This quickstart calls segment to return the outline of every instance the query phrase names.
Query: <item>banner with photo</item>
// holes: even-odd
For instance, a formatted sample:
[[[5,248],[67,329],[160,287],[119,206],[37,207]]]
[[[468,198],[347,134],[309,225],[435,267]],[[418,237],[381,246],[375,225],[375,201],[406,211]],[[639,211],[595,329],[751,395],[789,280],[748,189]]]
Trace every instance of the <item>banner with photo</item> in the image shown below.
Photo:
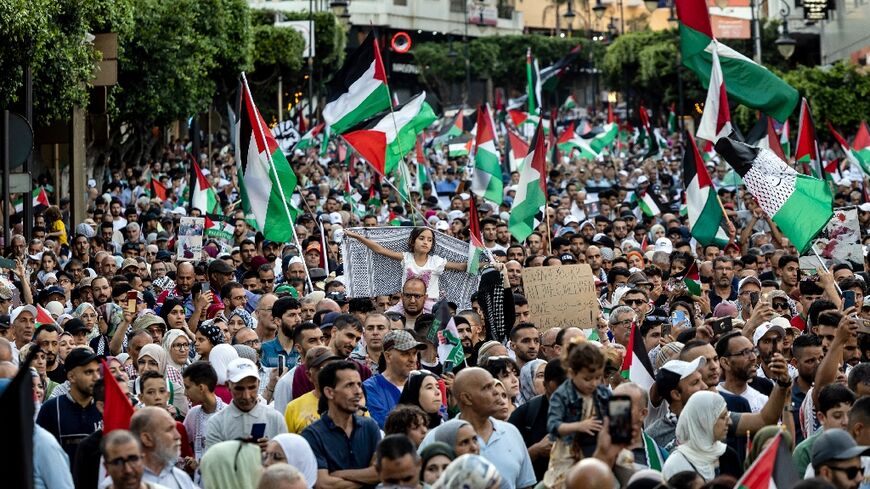
[[[834,209],[834,214],[830,221],[814,240],[813,247],[829,269],[840,263],[848,263],[854,272],[864,271],[864,264],[863,247],[861,243],[861,232],[858,217],[857,207],[852,206]],[[811,249],[806,255],[800,257],[800,266],[802,270],[812,270],[820,266],[819,261]]]
[[[176,244],[176,259],[182,261],[200,261],[202,257],[203,239],[205,222],[205,218],[197,217],[181,217],[179,226],[178,237]]]

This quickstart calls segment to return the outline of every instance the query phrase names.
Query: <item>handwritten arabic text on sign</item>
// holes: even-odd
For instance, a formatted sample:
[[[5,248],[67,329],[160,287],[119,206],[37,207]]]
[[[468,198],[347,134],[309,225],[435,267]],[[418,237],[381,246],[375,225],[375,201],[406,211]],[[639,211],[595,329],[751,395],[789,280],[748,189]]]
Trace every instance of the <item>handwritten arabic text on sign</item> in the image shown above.
[[[597,294],[591,269],[587,264],[538,267],[527,268],[522,271],[523,287],[530,306],[530,314],[541,332],[554,327],[578,327],[584,329],[596,327],[599,310]]]

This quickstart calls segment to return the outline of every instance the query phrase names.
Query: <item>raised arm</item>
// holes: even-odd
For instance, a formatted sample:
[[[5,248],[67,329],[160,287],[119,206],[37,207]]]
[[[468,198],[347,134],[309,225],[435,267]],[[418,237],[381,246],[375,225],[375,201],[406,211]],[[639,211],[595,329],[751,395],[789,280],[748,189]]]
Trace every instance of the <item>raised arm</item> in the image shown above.
[[[774,381],[774,387],[768,401],[759,413],[747,413],[741,415],[737,428],[737,433],[744,433],[746,430],[753,434],[765,426],[776,424],[783,412],[783,408],[786,402],[790,397],[791,387],[792,380],[788,374],[787,366],[783,357],[777,353],[772,359],[769,367]]]
[[[359,241],[374,252],[392,259],[399,261],[403,260],[403,256],[402,253],[391,250],[368,238],[351,231],[345,231],[345,237],[349,237]]]

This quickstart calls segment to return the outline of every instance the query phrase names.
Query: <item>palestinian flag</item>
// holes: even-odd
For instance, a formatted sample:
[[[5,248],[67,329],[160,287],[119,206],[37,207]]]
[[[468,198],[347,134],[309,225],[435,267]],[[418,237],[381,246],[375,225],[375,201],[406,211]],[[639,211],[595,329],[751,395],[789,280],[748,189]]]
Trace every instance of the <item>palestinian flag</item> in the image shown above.
[[[478,275],[480,263],[480,258],[485,249],[480,230],[476,204],[474,197],[472,195],[469,208],[469,234],[470,236],[467,272],[470,275]]]
[[[643,337],[640,332],[639,327],[636,323],[632,323],[629,340],[629,348],[626,352],[622,366],[621,373],[622,377],[641,386],[647,392],[654,383],[654,371],[644,344]]]
[[[435,317],[427,336],[429,341],[437,345],[437,352],[439,361],[444,367],[444,372],[451,372],[457,366],[465,362],[465,357],[461,342],[455,323],[450,311],[448,301],[444,300],[435,304],[433,308],[433,313]]]
[[[781,159],[786,160],[784,153],[780,144],[779,137],[775,131],[773,118],[762,113],[755,125],[746,136],[746,141],[760,148],[770,149]]]
[[[150,181],[150,194],[152,198],[156,198],[164,202],[167,198],[167,192],[166,187],[161,183],[159,179],[152,177]]]
[[[560,108],[560,111],[565,112],[570,111],[578,107],[577,101],[574,95],[569,95],[564,102]]]
[[[474,140],[471,135],[465,134],[453,139],[448,142],[448,158],[458,158],[464,156],[468,156],[471,152],[471,150]]]
[[[784,161],[788,162],[791,158],[790,131],[790,124],[788,119],[786,119],[783,124],[780,133],[780,145],[785,156]],[[868,142],[870,142],[870,136],[868,136]]]
[[[718,42],[714,39],[711,44],[712,50],[711,54],[712,60],[712,65],[708,90],[703,112],[696,135],[698,137],[715,143],[720,137],[728,136],[731,132],[730,114],[726,92],[726,86],[723,76],[718,54]]]
[[[505,139],[505,159],[507,162],[506,166],[510,172],[519,171],[522,162],[528,153],[529,146],[524,139],[511,130],[507,130],[507,136]]]
[[[848,142],[837,132],[829,121],[827,123],[829,131],[830,131],[841,147],[851,165],[861,168],[864,173],[870,175],[870,160],[866,161],[866,162],[862,159],[857,151],[849,146]]]
[[[701,283],[699,271],[696,262],[693,261],[691,265],[685,271],[682,278],[683,282],[687,289],[693,296],[701,296]]]
[[[589,147],[596,153],[601,153],[606,148],[612,145],[618,134],[618,124],[610,122],[604,125],[601,132],[597,133],[589,142]]]
[[[782,121],[788,117],[797,105],[800,96],[796,90],[767,69],[723,44],[719,44],[717,49],[724,79],[728,80],[727,94],[733,101],[762,111]],[[712,55],[714,39],[706,0],[675,0],[679,22],[680,47],[682,63],[697,75],[705,88],[709,85],[712,66]]]
[[[852,146],[855,155],[862,163],[861,165],[869,175],[870,173],[867,169],[870,169],[870,131],[867,126],[866,122],[862,121],[858,131],[853,141]]]
[[[715,146],[716,150],[742,178],[748,191],[753,195],[760,206],[773,220],[784,234],[794,245],[801,254],[808,250],[817,233],[825,227],[832,215],[832,197],[830,189],[825,181],[797,173],[769,150],[756,148],[727,137],[719,140]]]
[[[400,216],[394,212],[390,210],[387,220],[387,224],[390,226],[401,226],[402,221]]]
[[[327,156],[329,140],[330,140],[332,133],[331,126],[325,126],[321,140],[319,154],[320,158],[324,158]]]
[[[643,445],[647,460],[647,466],[651,469],[659,471],[662,470],[665,458],[660,448],[650,436],[643,430],[641,432],[644,447]]]
[[[661,215],[662,211],[657,201],[650,192],[645,191],[641,193],[634,193],[632,199],[637,205],[635,214],[637,215],[637,210],[649,217],[653,217]],[[640,219],[639,214],[637,219]]]
[[[589,141],[577,135],[574,129],[574,124],[572,121],[567,128],[563,132],[557,140],[557,148],[570,156],[574,150],[579,151],[575,158],[585,158],[589,160],[593,160],[597,158],[599,154],[592,149],[589,145]]]
[[[509,223],[510,233],[519,241],[524,241],[535,229],[542,218],[547,199],[546,184],[546,150],[544,137],[543,124],[539,124],[536,131],[527,155],[522,163],[517,191],[511,207]]]
[[[219,239],[228,243],[232,241],[235,227],[232,218],[230,217],[217,214],[205,214],[204,235],[208,237]]]
[[[43,187],[37,187],[31,192],[32,200],[32,208],[36,209],[41,207],[44,208],[50,206],[48,195]],[[24,201],[23,197],[19,197],[14,204],[15,213],[23,212],[24,208]]]
[[[577,44],[566,56],[560,59],[555,63],[540,70],[539,77],[539,82],[542,90],[550,92],[554,91],[559,81],[567,70],[568,67],[575,61],[579,54],[581,46]],[[542,105],[539,98],[539,105]],[[538,93],[540,96],[540,89]]]
[[[592,132],[592,127],[588,119],[583,119],[580,126],[575,129],[574,131],[582,137],[586,137],[588,135]]]
[[[541,122],[541,118],[537,115],[519,110],[509,110],[508,114],[515,126],[518,128],[525,124],[536,126]],[[549,121],[544,121],[547,126],[545,131],[549,133]]]
[[[795,486],[801,478],[796,470],[791,452],[781,435],[777,434],[770,445],[764,449],[755,461],[745,472],[735,487],[739,489],[770,489],[789,488]]]
[[[690,144],[686,149],[683,159],[683,176],[687,206],[687,212],[690,232],[697,241],[704,246],[712,244],[722,248],[730,241],[728,235],[721,225],[724,215],[716,192],[694,139],[688,131],[686,135]]]
[[[487,107],[483,106],[478,111],[476,143],[474,158],[474,169],[471,186],[472,193],[482,198],[499,205],[503,202],[503,185],[499,151],[496,145],[495,129]]]
[[[645,108],[641,105],[639,108],[639,114],[643,127],[645,133],[648,140],[648,148],[644,158],[657,158],[661,152],[656,136],[651,127],[649,116]]]
[[[40,305],[36,303],[37,314],[35,320],[36,327],[48,324],[52,324],[56,325],[57,323],[48,311]]]
[[[439,147],[446,142],[463,134],[464,130],[464,119],[461,106],[457,111],[452,121],[449,125],[443,125],[438,135],[434,138],[433,143],[436,147]]]
[[[315,126],[310,130],[302,136],[302,138],[298,141],[294,147],[294,150],[304,151],[308,149],[317,145],[317,139],[324,127],[324,122]]]
[[[671,134],[678,132],[678,124],[675,106],[675,103],[672,103],[669,111],[667,124],[668,128],[668,133]]]
[[[541,98],[541,89],[540,74],[537,59],[534,59],[531,53],[531,49],[529,46],[526,55],[527,89],[528,114],[536,114],[540,112]]]
[[[437,119],[431,107],[425,101],[426,92],[423,92],[392,111],[383,112],[375,117],[347,131],[342,137],[380,174],[385,175],[391,173],[406,154],[415,148],[417,135]]]
[[[198,209],[203,213],[216,213],[220,212],[220,202],[214,189],[211,185],[206,177],[201,170],[195,159],[191,159],[196,179],[194,183],[192,201],[191,200],[192,207]]]
[[[808,174],[823,180],[825,174],[822,167],[819,148],[810,107],[806,99],[802,97],[799,122],[798,135],[795,156],[796,162],[802,164]]]
[[[279,147],[254,103],[253,99],[243,74],[241,109],[238,125],[239,142],[236,161],[240,162],[239,173],[239,184],[242,203],[246,216],[253,218],[258,228],[268,240],[282,243],[290,241],[293,237],[293,224],[300,211],[292,204],[290,199],[297,184],[297,179],[284,154]]]
[[[327,84],[327,100],[322,112],[325,123],[332,127],[333,134],[342,134],[362,122],[391,107],[391,102],[387,80],[378,42],[373,29],[361,44],[345,61],[342,67]]]
[[[105,384],[105,396],[103,412],[103,424],[102,431],[104,436],[113,431],[118,429],[127,430],[130,426],[130,421],[134,413],[134,409],[130,401],[120,387],[117,381],[111,373],[104,358],[101,362],[102,373]]]

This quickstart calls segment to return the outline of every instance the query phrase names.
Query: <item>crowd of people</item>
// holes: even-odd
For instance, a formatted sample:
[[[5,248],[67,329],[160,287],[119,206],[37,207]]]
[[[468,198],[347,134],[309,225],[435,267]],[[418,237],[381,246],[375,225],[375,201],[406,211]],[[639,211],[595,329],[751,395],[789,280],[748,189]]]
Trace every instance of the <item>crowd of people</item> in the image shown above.
[[[232,237],[205,237],[202,260],[189,262],[175,252],[180,218],[204,214],[184,203],[189,163],[181,140],[167,147],[161,159],[105,171],[105,177],[89,182],[87,219],[71,223],[67,201],[37,213],[30,238],[24,238],[19,223],[3,255],[14,263],[0,277],[0,378],[13,378],[21,365],[29,367],[37,410],[33,462],[36,487],[338,489],[383,488],[731,488],[773,441],[785,445],[804,488],[870,488],[870,304],[865,264],[837,263],[812,270],[803,269],[797,251],[741,185],[729,186],[727,165],[713,158],[708,167],[729,221],[730,242],[725,247],[697,245],[680,208],[682,145],[675,136],[658,159],[641,159],[642,148],[629,147],[600,161],[561,159],[547,174],[548,215],[525,242],[513,240],[507,223],[519,175],[512,173],[502,206],[476,202],[483,242],[491,259],[469,304],[445,303],[462,344],[463,362],[443,363],[434,307],[452,285],[445,271],[466,271],[467,265],[434,254],[437,239],[469,240],[467,161],[430,152],[429,183],[410,189],[416,209],[358,162],[351,173],[340,159],[298,153],[290,159],[299,180],[297,242],[274,243],[255,230],[238,207],[237,164],[229,150],[199,158],[219,197]],[[588,263],[600,296],[597,326],[541,329],[523,290],[523,269]],[[375,253],[402,263],[401,288],[375,297],[350,297],[340,241],[356,240]],[[107,390],[117,384],[135,408],[128,429],[102,430]],[[859,179],[841,179],[834,187],[837,205],[858,205],[863,244],[870,242],[870,203],[863,202]],[[392,250],[351,229],[384,226],[396,221],[413,228],[406,250]],[[658,216],[638,214],[630,195],[642,189],[655,194],[664,207]],[[648,366],[648,382],[622,371],[628,353]],[[698,269],[702,293],[693,295],[682,280],[690,268]],[[150,198],[151,174],[166,188],[166,199]],[[376,198],[362,203],[345,192],[347,182],[353,192]],[[619,401],[627,401],[625,415],[614,413]],[[639,358],[633,339],[642,344],[647,358]]]

